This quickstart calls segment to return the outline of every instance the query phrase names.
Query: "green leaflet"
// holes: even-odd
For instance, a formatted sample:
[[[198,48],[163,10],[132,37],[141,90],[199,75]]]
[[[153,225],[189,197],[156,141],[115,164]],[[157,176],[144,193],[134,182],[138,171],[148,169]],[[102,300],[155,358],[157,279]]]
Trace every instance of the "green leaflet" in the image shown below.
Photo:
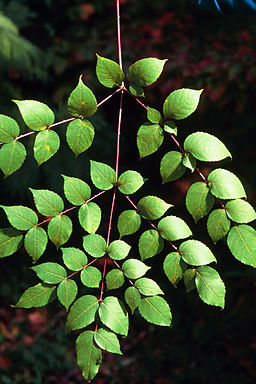
[[[150,220],[154,220],[159,218],[164,215],[167,210],[174,205],[168,204],[163,200],[155,196],[146,196],[141,199],[138,203],[138,212],[146,219]]]
[[[69,308],[72,303],[75,299],[77,295],[78,290],[77,285],[74,280],[70,279],[64,279],[58,286],[57,290],[57,294],[58,298],[61,303],[66,309],[68,311]]]
[[[196,161],[196,160],[192,154],[190,153],[184,153],[183,155],[182,162],[185,167],[191,170],[191,172],[194,172],[195,169],[197,164]]]
[[[192,184],[189,189],[186,196],[186,206],[196,223],[210,212],[214,204],[215,199],[210,192],[210,190],[206,183],[202,182],[197,182]]]
[[[164,261],[163,266],[164,271],[167,277],[174,287],[176,287],[178,282],[182,279],[184,271],[185,271],[186,267],[186,265],[181,258],[180,254],[177,252],[171,252],[171,253],[167,255]]]
[[[87,120],[76,119],[69,123],[66,133],[66,139],[69,146],[71,150],[72,150],[76,157],[82,153],[89,148],[92,144],[94,138],[95,132],[93,125]]]
[[[157,124],[161,122],[162,118],[161,113],[157,110],[153,108],[149,107],[147,107],[147,116],[148,120],[152,123],[156,123]]]
[[[71,307],[67,319],[66,329],[70,331],[71,330],[75,330],[83,328],[87,326],[92,323],[95,319],[95,315],[99,307],[98,300],[95,296],[91,295],[84,295],[75,301]]]
[[[196,109],[198,105],[200,96],[203,90],[195,90],[184,88],[183,89],[179,89],[171,93],[166,99],[163,106],[164,119],[169,118],[179,120],[183,119],[187,117],[193,113]]]
[[[111,296],[107,296],[102,302],[99,308],[99,315],[101,322],[114,332],[122,335],[127,336],[129,327],[129,321],[128,314],[122,302],[118,298]]]
[[[11,255],[13,254],[22,246],[23,242],[23,235],[17,230],[13,228],[3,228],[1,229],[0,230],[0,258],[6,257]]]
[[[44,229],[38,226],[34,226],[36,227],[30,229],[26,234],[24,240],[24,245],[27,252],[32,258],[35,263],[43,254],[46,248],[48,242],[48,238],[47,234]]]
[[[176,180],[183,176],[183,173],[184,175],[186,169],[183,163],[183,158],[181,153],[176,151],[171,151],[167,153],[166,153],[162,159],[161,161],[160,168],[160,172],[162,180],[162,183],[164,183]]]
[[[139,241],[139,251],[142,261],[143,261],[156,255],[160,253],[163,249],[164,244],[163,240],[157,231],[153,229],[145,231],[141,234]]]
[[[23,118],[27,126],[32,130],[37,131],[41,131],[45,129],[54,123],[55,117],[53,111],[44,103],[32,100],[13,100],[18,107]]]
[[[112,353],[122,354],[121,350],[120,349],[120,345],[117,336],[113,333],[109,331],[102,328],[100,328],[96,331],[94,335],[94,339],[97,345],[102,349]]]
[[[153,297],[147,297],[142,299],[139,304],[138,308],[141,315],[144,319],[151,323],[162,326],[170,326],[172,317],[171,312],[169,306],[165,300],[161,297],[155,296]]]
[[[21,167],[26,157],[26,150],[23,144],[18,141],[14,140],[6,144],[3,144],[0,150],[0,168],[4,174],[5,177],[9,176]]]
[[[73,271],[78,271],[80,270],[87,265],[88,261],[87,257],[84,252],[77,248],[72,247],[68,247],[66,248],[61,248],[63,260],[64,263],[67,267],[68,268]]]
[[[174,216],[168,216],[164,218],[159,221],[158,225],[158,229],[160,233],[161,236],[165,239],[170,241],[174,241],[185,238],[189,237],[193,234],[187,224],[183,220],[178,217]]]
[[[219,275],[217,271],[212,268],[208,266],[197,267],[196,271],[196,275],[195,280],[196,286],[199,296],[205,303],[216,306],[220,306],[223,309],[225,305],[225,286]]]
[[[165,63],[168,60],[160,60],[156,58],[146,58],[138,61],[131,65],[128,70],[127,77],[130,83],[135,84],[140,87],[148,86],[149,85],[156,81],[161,74]]]
[[[252,221],[256,219],[256,213],[254,209],[249,203],[245,201],[240,199],[236,199],[228,202],[227,203],[225,207],[226,212],[229,218],[233,221],[237,223],[247,223]]]
[[[37,275],[43,282],[51,284],[55,284],[59,283],[64,280],[67,276],[66,270],[60,265],[56,263],[52,262],[48,262],[41,264],[30,268],[35,271]]]
[[[164,294],[156,282],[151,279],[142,277],[144,278],[139,278],[139,279],[135,281],[134,285],[139,291],[142,295],[149,296],[154,296],[160,294]]]
[[[107,273],[106,278],[106,282],[107,290],[115,289],[119,288],[123,285],[125,280],[124,277],[122,270],[115,268],[114,268]]]
[[[118,179],[118,188],[120,192],[127,195],[135,193],[138,189],[140,189],[144,182],[143,178],[138,172],[129,170],[123,173],[122,173]]]
[[[0,142],[3,143],[7,143],[13,141],[14,138],[18,137],[18,136],[20,132],[19,126],[15,120],[7,116],[0,114]]]
[[[97,230],[100,224],[101,220],[101,210],[99,206],[93,202],[89,202],[81,206],[78,213],[79,222],[82,227],[89,233],[95,233]]]
[[[38,165],[40,165],[50,159],[58,150],[60,146],[60,139],[58,135],[55,131],[49,130],[47,128],[47,130],[40,132],[36,135],[36,138],[34,144],[34,155],[36,162],[37,160]]]
[[[165,131],[171,134],[172,135],[178,136],[177,135],[177,128],[176,124],[172,121],[165,120],[164,123],[164,128],[163,126],[164,131]]]
[[[102,358],[101,353],[101,349],[96,346],[94,342],[94,337],[95,333],[92,331],[85,331],[79,335],[76,341],[77,362],[82,372],[83,377],[89,382],[95,377],[98,372],[101,362]]]
[[[90,254],[92,256],[96,258],[102,257],[106,252],[107,250],[107,245],[105,239],[101,236],[97,234],[90,234],[83,237],[83,246],[86,252]]]
[[[125,76],[122,70],[119,65],[115,62],[106,58],[102,57],[97,54],[96,53],[97,58],[96,73],[98,79],[100,83],[104,85],[105,87],[112,88],[116,86],[120,86],[123,81],[125,77]]]
[[[231,172],[224,169],[214,169],[208,176],[208,181],[211,193],[215,196],[222,199],[235,199],[245,197],[246,199],[246,194],[242,184],[238,178]]]
[[[146,121],[139,129],[137,135],[137,146],[139,151],[140,157],[140,159],[150,155],[158,150],[162,144],[164,139],[163,129],[161,128],[159,124],[155,124],[147,122]]]
[[[108,247],[107,254],[108,252],[109,257],[115,260],[120,260],[126,258],[131,248],[132,247],[125,242],[121,240],[116,240],[112,242],[111,243]]]
[[[118,220],[117,227],[121,238],[124,236],[132,234],[136,232],[137,232],[140,227],[141,223],[141,219],[139,214],[134,210],[127,210],[125,211],[124,211],[119,215]]]
[[[136,259],[129,259],[124,262],[122,266],[123,273],[130,279],[136,279],[141,277],[152,267],[149,267],[142,262]]]
[[[209,216],[207,222],[207,228],[209,235],[214,243],[215,243],[222,238],[227,234],[230,228],[230,221],[228,218],[224,209],[217,209],[213,211],[212,211]]]
[[[22,295],[17,303],[14,307],[19,308],[25,308],[40,307],[44,306],[49,303],[50,303],[56,299],[56,286],[49,285],[44,283],[40,283],[36,285],[27,289]]]
[[[72,222],[68,216],[64,215],[58,215],[51,219],[51,220],[48,225],[48,234],[49,238],[55,245],[58,248],[62,245],[66,243],[71,235],[72,231]]]
[[[256,231],[251,227],[242,223],[241,225],[237,225],[231,228],[227,238],[227,243],[230,250],[234,257],[243,263],[251,266],[256,267]]]
[[[98,288],[100,284],[102,277],[101,272],[96,268],[92,266],[88,266],[88,267],[82,270],[80,275],[82,283],[86,286],[92,288]]]
[[[129,306],[132,313],[133,314],[135,310],[138,306],[139,305],[141,300],[141,296],[138,290],[133,286],[127,288],[124,295],[125,296],[125,300],[128,305]]]
[[[70,203],[76,205],[81,205],[85,203],[91,196],[91,190],[88,184],[84,182],[84,181],[74,177],[70,177],[63,175],[62,176],[64,180],[64,192],[65,196]]]
[[[59,215],[64,209],[64,205],[63,201],[59,195],[52,191],[46,190],[37,190],[30,188],[30,190],[32,193],[37,210],[43,215],[46,216],[53,217]]]
[[[195,265],[195,266],[208,264],[212,262],[217,262],[217,261],[210,249],[204,244],[202,242],[195,240],[187,240],[180,245],[179,250],[181,256],[186,263],[190,265]]]
[[[219,161],[228,157],[232,158],[231,154],[223,143],[219,139],[214,136],[204,132],[195,132],[187,137],[184,143],[184,150],[190,153],[197,159],[203,161]]]
[[[103,190],[107,190],[111,189],[116,182],[116,174],[113,168],[103,163],[98,162],[94,161],[90,161],[91,166],[90,171],[92,183],[99,189]]]
[[[86,86],[85,85],[82,80],[82,75],[81,75],[77,86],[71,93],[68,99],[68,110],[71,115],[77,117],[79,116],[88,117],[94,114],[97,110],[97,101],[92,91]]]
[[[131,94],[137,97],[145,97],[144,89],[143,88],[139,86],[134,83],[134,84],[129,85],[129,90]]]
[[[5,206],[1,205],[0,207],[4,210],[11,225],[17,229],[22,230],[27,230],[35,226],[38,222],[38,218],[36,214],[32,209],[22,206]]]
[[[195,289],[196,288],[195,279],[196,273],[196,269],[194,268],[192,269],[187,269],[184,273],[183,277],[185,286],[186,288],[186,292],[188,293]]]

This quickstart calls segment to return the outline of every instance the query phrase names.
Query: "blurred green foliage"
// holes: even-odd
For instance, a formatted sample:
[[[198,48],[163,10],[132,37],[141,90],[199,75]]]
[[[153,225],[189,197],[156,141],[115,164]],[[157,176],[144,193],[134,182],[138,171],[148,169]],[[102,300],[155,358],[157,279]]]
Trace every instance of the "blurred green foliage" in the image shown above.
[[[179,138],[184,139],[191,131],[206,131],[219,137],[233,154],[232,164],[227,163],[230,170],[237,174],[247,189],[249,201],[253,201],[256,195],[255,135],[256,33],[255,19],[232,16],[224,17],[198,9],[187,0],[159,0],[155,2],[131,0],[123,0],[121,5],[123,57],[125,69],[134,61],[143,57],[169,58],[164,73],[156,85],[150,87],[146,95],[148,104],[157,108],[171,90],[183,87],[205,88],[198,113],[179,124]],[[105,362],[95,384],[135,384],[210,383],[253,383],[256,377],[255,362],[256,349],[254,297],[256,288],[255,272],[232,259],[223,241],[214,250],[219,262],[218,268],[227,286],[227,308],[222,312],[204,305],[192,294],[186,295],[182,287],[174,291],[159,267],[159,258],[151,262],[157,281],[161,281],[174,315],[173,329],[157,329],[134,317],[134,325],[130,336],[123,346],[125,358],[104,356]],[[17,119],[26,131],[12,99],[34,99],[44,102],[54,109],[58,121],[68,116],[66,106],[67,97],[76,84],[81,73],[100,101],[109,94],[101,87],[95,76],[96,53],[117,61],[115,6],[115,0],[75,0],[71,2],[66,0],[0,0],[0,111]],[[12,310],[9,306],[33,279],[29,258],[22,252],[1,262],[0,355],[1,384],[26,384],[81,383],[82,379],[74,360],[73,340],[63,332],[65,315],[60,309],[57,313],[50,305],[49,310],[32,311]],[[59,192],[63,188],[60,173],[82,178],[89,176],[87,166],[89,158],[113,164],[115,130],[118,97],[113,97],[94,117],[96,132],[95,145],[76,160],[62,139],[62,150],[47,163],[38,168],[32,154],[33,137],[23,139],[30,154],[21,170],[1,182],[1,203],[32,205],[32,200],[27,188],[48,188]],[[148,189],[175,204],[175,212],[185,219],[187,215],[183,207],[185,193],[195,176],[187,174],[187,178],[160,187],[159,162],[168,144],[156,154],[139,162],[136,146],[136,136],[139,126],[147,117],[132,99],[125,98],[124,119],[121,142],[121,170],[136,169],[149,179]],[[193,227],[195,235],[205,236],[205,241],[213,249],[212,244],[207,236],[203,219],[195,228],[190,217],[186,222]],[[49,259],[57,257],[55,250],[50,248]],[[203,165],[204,174],[210,172],[211,166]],[[106,218],[109,211],[108,201],[103,199],[106,205]],[[73,239],[79,239],[82,234],[78,231]],[[65,129],[60,128],[59,134],[64,137]]]

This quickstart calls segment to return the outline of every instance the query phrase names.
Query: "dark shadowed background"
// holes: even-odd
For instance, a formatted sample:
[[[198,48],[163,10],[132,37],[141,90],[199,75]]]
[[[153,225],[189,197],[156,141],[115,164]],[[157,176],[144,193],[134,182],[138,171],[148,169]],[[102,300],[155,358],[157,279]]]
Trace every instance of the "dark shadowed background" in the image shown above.
[[[132,319],[128,338],[121,342],[124,357],[104,353],[102,366],[94,384],[192,384],[197,383],[250,384],[256,381],[256,343],[255,318],[256,272],[251,268],[243,265],[233,258],[223,239],[215,247],[206,233],[206,219],[201,220],[196,226],[184,206],[185,193],[197,176],[188,172],[180,181],[160,185],[159,164],[164,153],[175,148],[171,142],[166,142],[158,152],[138,162],[136,136],[139,126],[146,121],[145,111],[132,99],[125,95],[124,119],[122,128],[120,170],[137,169],[150,180],[134,200],[145,194],[155,194],[176,205],[173,212],[186,220],[193,230],[194,237],[202,240],[212,249],[218,260],[217,269],[225,282],[227,290],[225,311],[201,303],[195,291],[187,295],[182,282],[175,290],[161,271],[165,251],[147,263],[152,266],[151,274],[159,283],[173,312],[173,325],[171,329],[158,327],[146,323],[136,312]],[[192,132],[205,131],[214,135],[224,142],[233,155],[233,161],[225,160],[221,164],[239,177],[245,186],[249,200],[255,207],[256,185],[255,147],[256,111],[255,107],[256,85],[256,19],[236,16],[221,16],[201,10],[186,0],[121,0],[123,59],[125,69],[136,60],[151,56],[169,60],[159,81],[146,89],[146,104],[159,109],[167,95],[173,90],[184,87],[204,89],[198,110],[190,117],[178,123],[180,143]],[[117,61],[115,1],[111,0],[39,0],[0,0],[0,112],[17,119],[24,132],[28,131],[11,99],[34,99],[48,104],[55,112],[57,121],[69,117],[66,107],[67,97],[76,85],[80,74],[100,102],[111,92],[100,85],[95,75],[96,53]],[[27,310],[11,308],[25,289],[37,282],[34,273],[30,270],[31,260],[22,248],[17,254],[1,260],[0,285],[1,296],[0,311],[0,384],[76,384],[84,382],[75,360],[74,335],[65,334],[65,312],[61,305],[54,303],[43,309]],[[62,139],[62,147],[52,159],[39,167],[33,157],[33,134],[22,141],[28,150],[28,156],[22,168],[6,179],[1,179],[1,204],[34,206],[28,187],[51,189],[63,195],[61,173],[88,180],[88,162],[90,158],[114,166],[117,115],[119,99],[117,95],[101,107],[92,120],[95,126],[96,133],[94,145],[76,159],[65,143],[65,126],[61,126],[58,131]],[[109,199],[105,194],[98,202],[105,209],[100,233],[105,237],[110,206]],[[77,225],[70,242],[80,247],[83,232]],[[60,257],[54,246],[50,246],[42,261],[55,260]],[[127,202],[120,200],[115,214],[129,208]],[[204,175],[208,174],[215,165],[201,164]],[[5,215],[1,212],[1,228],[8,226]],[[118,235],[114,226],[111,238]],[[139,255],[135,244],[134,256]]]

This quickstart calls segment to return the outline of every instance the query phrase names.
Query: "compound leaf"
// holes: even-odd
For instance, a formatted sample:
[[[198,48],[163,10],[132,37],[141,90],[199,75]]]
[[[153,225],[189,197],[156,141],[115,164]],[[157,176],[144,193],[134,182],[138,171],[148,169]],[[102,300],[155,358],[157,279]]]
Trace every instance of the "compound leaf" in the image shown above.
[[[88,267],[82,270],[80,275],[82,283],[86,286],[92,288],[97,288],[99,287],[102,276],[100,271],[96,268],[92,266],[88,266]]]
[[[153,229],[145,231],[141,234],[139,241],[139,251],[142,261],[143,261],[154,256],[158,254],[163,250],[164,244],[163,240],[157,231]]]
[[[121,174],[119,178],[118,179],[118,190],[124,194],[129,195],[135,193],[144,183],[143,177],[138,173],[139,172],[129,170]]]
[[[13,228],[3,228],[1,229],[0,230],[0,258],[6,257],[11,255],[15,253],[22,246],[23,242],[23,235],[17,230]]]
[[[43,282],[51,284],[55,284],[59,283],[64,280],[67,276],[66,270],[60,265],[56,263],[52,262],[48,262],[32,267],[31,269],[35,271],[37,275]]]
[[[40,132],[36,135],[36,138],[34,144],[34,155],[36,162],[37,160],[38,165],[40,165],[50,159],[58,150],[60,146],[60,139],[58,135],[55,131],[49,130],[47,128],[47,130]]]
[[[90,172],[91,174],[91,178],[94,185],[99,189],[103,190],[107,190],[111,189],[116,182],[116,174],[113,168],[103,163],[98,162],[90,160],[91,167]]]
[[[113,269],[107,273],[106,278],[106,282],[107,290],[116,289],[121,287],[124,283],[124,275],[122,270],[115,268]]]
[[[9,176],[21,167],[26,157],[26,150],[23,144],[16,140],[14,140],[8,143],[4,144],[3,144],[0,150],[0,168],[4,174],[5,177]]]
[[[203,161],[219,161],[228,157],[232,158],[231,154],[223,143],[219,139],[214,136],[204,132],[195,132],[187,137],[184,143],[184,150],[190,153],[197,159]]]
[[[44,103],[33,100],[13,100],[18,107],[23,118],[27,126],[32,130],[36,131],[40,131],[44,130],[52,124],[54,123],[55,117],[53,111]]]
[[[68,99],[68,110],[71,115],[77,117],[79,116],[88,117],[94,114],[97,110],[97,101],[92,91],[84,84],[82,80],[82,76],[80,76],[79,81],[77,86],[71,93]]]
[[[119,215],[118,220],[117,226],[120,236],[120,238],[124,236],[132,234],[136,232],[137,232],[140,227],[141,223],[141,219],[139,214],[134,210],[128,210],[124,211]]]
[[[164,215],[167,210],[174,205],[168,204],[163,200],[155,196],[144,196],[138,203],[138,212],[146,219],[150,220],[154,220],[159,218]]]
[[[117,298],[112,296],[107,296],[102,302],[99,308],[99,315],[101,322],[114,332],[122,335],[127,336],[129,327],[129,321],[128,314],[124,306],[121,301]]]
[[[74,177],[70,177],[63,175],[62,176],[64,180],[64,192],[65,196],[70,203],[78,206],[84,204],[91,196],[91,190],[88,184],[84,182],[84,181]]]
[[[63,260],[64,263],[67,267],[68,268],[73,271],[78,271],[80,270],[87,265],[88,261],[87,257],[84,252],[77,248],[71,247],[67,247],[65,248],[61,248]]]
[[[124,295],[125,296],[125,300],[129,307],[132,313],[133,314],[135,310],[138,306],[139,305],[141,300],[141,296],[138,290],[138,289],[133,286],[127,288]]]
[[[58,298],[61,303],[66,308],[67,312],[69,308],[72,303],[75,299],[77,295],[78,290],[77,285],[75,281],[71,279],[64,279],[58,286],[57,290],[57,294]]]
[[[165,239],[170,241],[174,241],[185,238],[189,237],[193,234],[187,224],[183,220],[178,217],[174,216],[168,216],[160,220],[158,224],[158,230],[160,231],[160,235]]]
[[[75,330],[83,328],[87,326],[92,323],[95,319],[95,315],[99,307],[98,300],[95,296],[91,295],[84,295],[75,301],[71,307],[67,319],[66,329],[70,331],[71,330]]]
[[[227,234],[230,228],[230,221],[228,218],[224,209],[217,209],[213,211],[212,211],[209,216],[207,222],[207,228],[209,235],[214,243],[215,243],[222,238]]]
[[[48,225],[48,235],[50,239],[55,245],[58,248],[62,245],[66,243],[71,235],[72,231],[72,222],[70,218],[68,216],[64,215],[58,215],[51,219],[51,220]]]
[[[210,192],[210,190],[206,183],[202,182],[197,182],[192,184],[189,189],[186,196],[186,206],[196,223],[210,212],[214,204],[215,199]]]
[[[157,325],[164,326],[170,326],[172,317],[171,312],[169,306],[165,300],[161,297],[155,296],[153,297],[146,297],[141,300],[138,307],[140,313],[143,318],[149,322]]]
[[[48,238],[47,234],[44,229],[38,226],[34,226],[36,227],[30,229],[26,234],[24,240],[24,245],[27,252],[32,258],[35,263],[43,254],[46,248],[48,242]]]
[[[8,116],[7,116],[0,114],[0,142],[3,143],[7,143],[12,141],[19,135],[20,131],[19,127],[16,121]]]
[[[208,177],[208,181],[211,193],[218,198],[225,199],[235,199],[239,198],[246,197],[246,194],[242,184],[238,178],[231,172],[224,169],[215,169],[210,173]]]
[[[122,266],[122,270],[127,278],[132,279],[136,279],[142,277],[150,268],[142,262],[136,259],[129,259],[124,262]]]
[[[125,76],[122,70],[119,65],[115,62],[106,58],[102,57],[97,54],[96,53],[97,58],[96,73],[98,79],[100,83],[104,85],[105,87],[112,88],[116,86],[120,86],[123,81],[125,77]]]
[[[234,257],[243,263],[251,266],[256,267],[256,231],[251,227],[242,223],[241,225],[237,225],[231,228],[227,238],[227,243],[230,250]]]
[[[249,203],[245,201],[240,199],[236,199],[228,202],[227,203],[225,207],[226,212],[229,218],[233,221],[237,223],[247,223],[252,221],[256,219],[256,213],[254,209]]]
[[[140,157],[141,158],[143,158],[155,152],[159,149],[163,142],[164,138],[163,129],[161,128],[159,124],[155,124],[146,122],[139,128],[137,136],[137,146],[139,151]]]
[[[125,258],[128,254],[131,248],[132,247],[125,242],[121,240],[116,240],[112,242],[111,243],[108,247],[108,251],[107,252],[110,258],[114,259],[115,260],[120,260]]]
[[[27,230],[35,226],[38,222],[38,218],[36,214],[32,209],[22,206],[5,206],[1,205],[0,207],[4,210],[11,225],[17,229],[22,230]]]
[[[165,63],[168,60],[162,60],[155,58],[146,58],[138,61],[131,65],[128,70],[127,77],[130,83],[135,83],[137,86],[142,87],[147,86],[151,84],[156,81],[161,74]]]
[[[102,349],[112,353],[122,354],[120,347],[119,341],[116,335],[113,333],[109,331],[102,328],[100,328],[95,332],[94,337],[95,341],[98,346]]]
[[[30,190],[32,193],[37,210],[43,215],[46,216],[53,217],[59,215],[64,209],[64,205],[63,201],[59,195],[52,191],[48,190],[37,190],[30,188]]]
[[[169,151],[171,152],[166,153],[162,159],[161,161],[160,168],[160,172],[162,180],[162,183],[164,183],[176,180],[183,176],[185,172],[186,168],[183,164],[182,155],[180,152],[174,151]]]
[[[212,305],[221,307],[223,309],[225,305],[225,286],[219,275],[217,271],[212,268],[208,266],[197,267],[196,272],[195,283],[200,298],[206,303]]]
[[[19,308],[25,308],[40,307],[44,306],[49,303],[50,303],[56,299],[56,286],[50,285],[44,283],[40,283],[27,289],[22,295],[17,303],[14,307]]]
[[[82,153],[89,148],[92,144],[95,135],[95,131],[93,125],[87,120],[76,119],[69,123],[66,133],[66,139],[69,146],[71,150],[72,150],[76,157]]]
[[[107,250],[107,245],[105,239],[101,236],[97,234],[90,234],[83,237],[83,246],[86,252],[92,256],[96,258],[102,257],[105,254]]]
[[[165,119],[168,118],[179,120],[183,119],[187,117],[193,113],[197,108],[202,90],[196,90],[185,88],[176,90],[169,95],[166,99],[163,106],[163,111]]]
[[[94,337],[95,333],[92,331],[85,331],[79,335],[76,341],[77,362],[82,372],[83,377],[89,382],[95,377],[98,372],[100,365],[102,360],[101,349],[97,347],[94,341]]]
[[[97,230],[100,224],[101,220],[101,210],[99,206],[93,202],[89,202],[81,206],[78,213],[79,222],[82,227],[89,233],[95,233]]]
[[[187,240],[180,245],[179,250],[181,256],[186,263],[191,265],[195,265],[195,266],[208,264],[212,262],[217,262],[217,261],[210,249],[204,244],[202,242],[195,240]]]

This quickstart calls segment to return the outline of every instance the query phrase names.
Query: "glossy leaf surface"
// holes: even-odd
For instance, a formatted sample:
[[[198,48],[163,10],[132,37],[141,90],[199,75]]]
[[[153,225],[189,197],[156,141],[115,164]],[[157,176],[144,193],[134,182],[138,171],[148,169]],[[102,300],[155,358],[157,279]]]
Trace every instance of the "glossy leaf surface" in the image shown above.
[[[238,199],[227,202],[225,208],[226,212],[229,218],[233,221],[237,223],[248,223],[256,219],[256,213],[253,207],[246,201],[239,199]]]
[[[126,310],[121,301],[117,298],[113,296],[107,296],[102,302],[99,308],[99,313],[100,319],[104,325],[105,325],[109,328],[114,332],[122,335],[127,336],[128,332],[129,324],[128,314]]]
[[[131,65],[128,70],[127,77],[129,81],[129,82],[134,83],[138,86],[142,87],[147,86],[155,82],[162,72],[164,65],[167,60],[160,60],[156,58],[146,58],[138,61]]]
[[[155,196],[146,196],[141,199],[138,203],[138,212],[146,219],[150,220],[154,220],[159,218],[164,215],[167,210],[174,205],[168,204],[163,200]]]
[[[195,240],[187,240],[180,245],[179,250],[182,257],[185,262],[190,265],[195,265],[195,266],[208,264],[212,262],[217,262],[217,261],[210,249],[204,244],[202,242]]]
[[[224,199],[235,199],[239,198],[246,197],[246,193],[240,180],[231,172],[224,169],[215,169],[209,174],[208,179],[210,190],[213,195],[219,198]]]
[[[71,150],[72,150],[76,157],[88,149],[92,144],[95,135],[95,131],[93,125],[87,120],[86,120],[77,119],[71,122],[70,122],[67,128],[66,135],[67,142]]]
[[[216,306],[220,306],[223,309],[225,305],[225,286],[219,275],[217,271],[212,268],[208,266],[203,266],[196,269],[196,275],[195,280],[196,286],[199,296],[205,303]]]
[[[158,230],[160,231],[160,235],[165,239],[170,241],[174,241],[185,238],[189,237],[193,234],[187,224],[183,220],[178,217],[174,216],[167,216],[160,220],[158,224]]]
[[[36,131],[40,131],[45,129],[54,123],[55,116],[51,109],[44,103],[33,100],[13,100],[18,107],[23,118],[27,126],[32,130]]]
[[[243,263],[251,266],[256,267],[256,230],[251,227],[242,223],[241,225],[237,225],[231,228],[227,238],[227,243],[230,250],[234,257]]]
[[[164,326],[170,326],[172,317],[171,312],[169,306],[165,300],[161,297],[155,296],[153,297],[147,297],[142,299],[138,307],[140,313],[143,318],[149,322],[157,325]]]
[[[97,345],[102,349],[112,353],[122,354],[120,347],[119,341],[117,337],[114,333],[102,328],[99,328],[95,333],[94,338]]]
[[[207,222],[207,229],[210,236],[213,242],[215,243],[222,238],[228,233],[231,224],[229,219],[228,218],[224,209],[217,209],[213,211],[212,211],[209,216]]]
[[[98,300],[95,296],[91,295],[84,295],[75,301],[71,307],[69,313],[67,317],[67,322],[66,326],[67,330],[75,330],[83,328],[92,323],[95,319],[95,315],[99,307]]]
[[[202,182],[197,182],[192,184],[189,189],[186,196],[186,206],[196,223],[202,218],[206,216],[211,210],[214,204],[215,199],[210,192],[210,190],[206,183]]]
[[[200,96],[203,90],[196,90],[185,88],[176,90],[169,95],[166,99],[164,103],[163,108],[164,117],[179,120],[183,119],[187,117],[193,113],[196,109],[198,105]]]
[[[56,263],[52,262],[48,262],[32,267],[31,269],[36,272],[37,275],[43,282],[51,284],[55,284],[59,283],[64,280],[67,276],[66,270],[60,265]]]

